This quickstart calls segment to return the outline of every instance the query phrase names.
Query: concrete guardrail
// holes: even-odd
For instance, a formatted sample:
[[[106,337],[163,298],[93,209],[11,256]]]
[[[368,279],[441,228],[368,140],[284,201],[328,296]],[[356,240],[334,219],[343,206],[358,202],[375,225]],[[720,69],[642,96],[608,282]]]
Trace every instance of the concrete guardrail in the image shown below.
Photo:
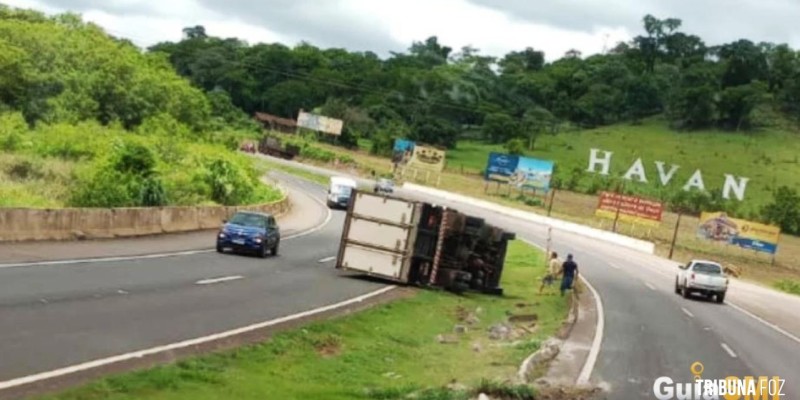
[[[519,219],[551,227],[555,229],[580,235],[625,247],[649,254],[655,254],[655,243],[645,241],[606,231],[541,215],[504,206],[494,203],[436,189],[411,183],[403,183],[403,189],[414,191],[456,202],[468,204],[490,210]]]
[[[283,190],[283,199],[271,203],[243,206],[184,206],[162,207],[120,208],[75,208],[53,209],[0,208],[0,241],[66,240],[77,239],[92,239],[141,236],[168,233],[174,233],[213,229],[220,226],[224,220],[241,210],[268,212],[278,216],[287,212],[292,208],[287,192]]]

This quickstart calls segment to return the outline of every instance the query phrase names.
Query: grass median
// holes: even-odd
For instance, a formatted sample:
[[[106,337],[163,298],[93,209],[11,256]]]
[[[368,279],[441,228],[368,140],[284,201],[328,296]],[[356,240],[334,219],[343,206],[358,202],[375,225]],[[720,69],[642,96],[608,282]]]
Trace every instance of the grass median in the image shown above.
[[[383,399],[403,398],[411,393],[418,392],[418,399],[464,399],[476,390],[513,392],[519,398],[530,398],[531,389],[501,383],[514,377],[521,362],[560,327],[568,311],[568,301],[557,294],[537,296],[539,278],[544,272],[542,253],[529,245],[516,241],[511,244],[502,283],[507,295],[500,297],[469,293],[461,297],[447,292],[419,290],[409,297],[345,317],[311,324],[303,328],[278,334],[264,343],[216,354],[197,357],[169,365],[108,378],[45,399],[55,400],[144,399],[195,400],[228,398],[243,399]],[[509,315],[536,315],[538,320],[520,325],[508,323]],[[489,328],[507,323],[509,337],[490,336]],[[464,385],[459,392],[445,387],[454,382]],[[457,327],[467,329],[464,333],[455,333]]]

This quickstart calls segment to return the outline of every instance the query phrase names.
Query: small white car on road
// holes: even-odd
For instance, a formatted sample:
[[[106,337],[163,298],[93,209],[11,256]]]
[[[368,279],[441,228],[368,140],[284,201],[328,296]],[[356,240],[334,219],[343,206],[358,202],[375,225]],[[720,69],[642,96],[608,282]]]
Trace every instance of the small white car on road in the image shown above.
[[[698,293],[710,299],[714,297],[717,303],[723,303],[728,287],[729,279],[726,275],[723,267],[718,263],[712,261],[700,260],[692,260],[688,263],[680,267],[675,279],[675,292],[687,298],[694,293]]]

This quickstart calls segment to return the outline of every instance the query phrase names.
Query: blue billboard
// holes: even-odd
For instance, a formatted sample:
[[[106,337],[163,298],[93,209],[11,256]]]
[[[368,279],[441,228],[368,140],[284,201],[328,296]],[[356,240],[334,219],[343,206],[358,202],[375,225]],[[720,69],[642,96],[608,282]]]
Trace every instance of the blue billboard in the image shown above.
[[[492,152],[494,153],[490,153],[485,173],[485,179],[489,181],[494,181],[507,183],[520,188],[529,188],[546,191],[549,191],[549,187],[552,176],[554,165],[553,161],[540,160],[538,159]]]
[[[415,142],[407,139],[397,138],[394,142],[392,157],[392,162],[395,164],[406,164],[411,157],[413,153],[415,146]]]

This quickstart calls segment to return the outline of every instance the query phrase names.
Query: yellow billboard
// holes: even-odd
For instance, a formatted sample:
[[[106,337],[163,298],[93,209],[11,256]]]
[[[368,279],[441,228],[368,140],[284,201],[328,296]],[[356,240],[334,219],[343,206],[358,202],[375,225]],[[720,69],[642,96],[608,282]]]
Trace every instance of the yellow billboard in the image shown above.
[[[415,145],[411,158],[407,165],[408,169],[441,173],[444,168],[446,152],[432,147],[417,145]]]
[[[704,239],[720,242],[724,242],[744,248],[772,254],[776,253],[780,235],[780,227],[728,217],[726,213],[722,212],[703,212],[699,223],[698,236]]]

